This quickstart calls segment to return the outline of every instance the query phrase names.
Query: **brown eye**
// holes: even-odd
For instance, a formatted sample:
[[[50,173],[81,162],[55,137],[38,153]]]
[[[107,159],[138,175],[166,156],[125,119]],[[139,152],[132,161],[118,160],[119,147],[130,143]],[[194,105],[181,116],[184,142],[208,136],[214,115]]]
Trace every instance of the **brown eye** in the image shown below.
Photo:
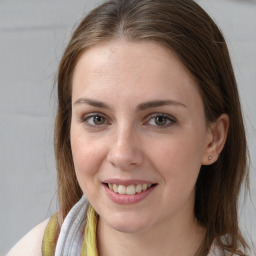
[[[86,125],[90,127],[95,127],[104,125],[108,123],[105,117],[99,114],[95,113],[92,113],[82,118],[82,122]]]
[[[171,116],[166,114],[156,113],[154,114],[152,114],[147,124],[156,128],[166,128],[170,126],[175,123],[176,123],[176,119],[175,118]]]
[[[105,118],[101,116],[94,116],[93,119],[93,123],[96,125],[101,125],[105,123]]]
[[[167,118],[163,116],[157,116],[159,117],[155,117],[155,121],[156,125],[161,126],[166,125],[167,121]]]

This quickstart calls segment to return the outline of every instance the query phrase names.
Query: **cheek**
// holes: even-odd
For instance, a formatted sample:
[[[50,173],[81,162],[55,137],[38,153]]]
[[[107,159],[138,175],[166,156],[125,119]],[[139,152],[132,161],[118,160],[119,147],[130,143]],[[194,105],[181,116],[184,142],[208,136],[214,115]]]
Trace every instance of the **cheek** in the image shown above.
[[[71,145],[72,151],[75,170],[77,180],[81,189],[90,201],[91,200],[98,197],[97,189],[96,189],[98,185],[97,180],[98,168],[99,168],[98,164],[100,163],[100,154],[99,149],[90,144],[85,140],[78,137],[71,137]]]
[[[188,132],[186,133],[182,132],[180,133],[175,133],[175,136],[171,136],[168,140],[163,141],[157,145],[152,146],[148,148],[155,148],[154,154],[153,156],[151,152],[152,157],[156,160],[155,164],[157,169],[166,181],[167,182],[172,182],[177,184],[184,183],[190,183],[194,185],[196,181],[201,165],[201,163],[203,152],[203,142],[199,140],[194,132]]]
[[[163,186],[163,195],[161,199],[165,205],[168,201],[168,208],[170,211],[174,211],[188,204],[190,205],[193,204],[194,196],[195,186],[200,169],[201,165],[201,154],[198,149],[198,145],[195,144],[195,140],[190,137],[189,142],[187,136],[185,139],[183,133],[183,137],[176,136],[175,139],[170,140],[163,143],[161,145],[155,153],[154,155],[155,163],[155,167],[158,172],[162,178]]]
[[[94,180],[98,170],[101,162],[104,157],[104,151],[103,153],[104,148],[99,141],[88,140],[83,131],[76,127],[71,127],[71,146],[73,158],[74,165],[77,178],[82,190],[84,190],[84,187],[91,183],[91,184],[95,183]]]
[[[76,172],[81,173],[84,175],[89,175],[94,173],[97,168],[96,168],[95,164],[98,164],[96,163],[101,161],[99,161],[101,154],[101,152],[99,148],[94,146],[81,139],[72,139],[71,141],[71,145],[73,157],[74,164]]]

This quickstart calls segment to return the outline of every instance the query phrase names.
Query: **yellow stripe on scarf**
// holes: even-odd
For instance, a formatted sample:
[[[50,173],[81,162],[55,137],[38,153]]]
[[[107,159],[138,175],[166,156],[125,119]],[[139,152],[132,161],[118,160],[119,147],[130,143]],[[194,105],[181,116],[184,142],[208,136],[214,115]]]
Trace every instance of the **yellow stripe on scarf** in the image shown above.
[[[54,256],[56,244],[59,232],[58,215],[58,213],[55,213],[50,219],[46,228],[43,239],[42,246],[42,256]]]
[[[85,234],[84,238],[81,252],[81,256],[98,256],[96,238],[96,232],[98,216],[92,206],[89,206],[89,208],[87,214],[87,221],[85,229]]]

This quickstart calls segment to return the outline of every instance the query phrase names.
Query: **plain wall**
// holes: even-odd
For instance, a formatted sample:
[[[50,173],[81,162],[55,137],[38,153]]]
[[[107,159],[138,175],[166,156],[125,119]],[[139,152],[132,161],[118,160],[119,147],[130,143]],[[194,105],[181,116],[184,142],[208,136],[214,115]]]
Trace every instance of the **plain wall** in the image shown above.
[[[101,1],[77,0],[43,0],[0,0],[0,253],[6,253],[14,243],[33,227],[57,211],[58,207],[56,197],[56,175],[53,151],[53,133],[56,96],[53,86],[53,82],[59,60],[74,27],[84,14]],[[239,87],[248,135],[249,148],[251,155],[251,173],[252,201],[256,203],[256,114],[256,15],[256,2],[247,0],[197,0],[199,4],[207,10],[221,28],[228,43]],[[241,225],[254,239],[256,236],[256,212],[251,203],[243,202],[241,206]]]

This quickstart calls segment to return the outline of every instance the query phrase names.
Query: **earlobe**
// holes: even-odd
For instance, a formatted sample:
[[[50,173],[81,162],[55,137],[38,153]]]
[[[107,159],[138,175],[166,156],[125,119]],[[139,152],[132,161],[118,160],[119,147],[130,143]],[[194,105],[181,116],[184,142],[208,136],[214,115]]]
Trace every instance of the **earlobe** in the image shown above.
[[[229,124],[229,118],[227,114],[222,114],[216,121],[212,122],[209,126],[209,131],[207,144],[206,149],[204,153],[202,161],[202,165],[208,165],[212,164],[218,160],[219,155],[224,147],[226,140],[228,132]]]

